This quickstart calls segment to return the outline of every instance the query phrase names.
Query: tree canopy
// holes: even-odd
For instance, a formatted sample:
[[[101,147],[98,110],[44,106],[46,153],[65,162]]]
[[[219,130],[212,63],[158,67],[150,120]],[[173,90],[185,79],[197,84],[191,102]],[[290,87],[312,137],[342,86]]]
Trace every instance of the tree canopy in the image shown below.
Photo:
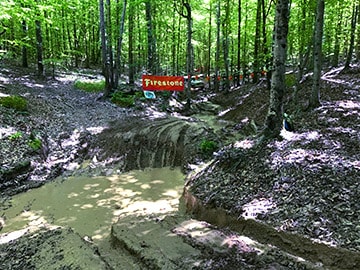
[[[71,0],[67,1],[43,0],[5,0],[0,4],[0,45],[2,57],[21,60],[25,51],[30,63],[37,63],[37,47],[36,28],[41,25],[42,33],[43,62],[44,66],[54,63],[72,67],[95,67],[101,64],[101,47],[99,9],[99,0]],[[222,1],[214,0],[192,1],[184,1],[191,6],[192,26],[192,41],[194,60],[194,69],[207,73],[214,71],[217,64],[221,73],[226,74],[228,69],[233,75],[237,71],[244,73],[258,72],[269,67],[271,53],[275,11],[275,0],[256,0]],[[153,41],[151,48],[156,47],[155,67],[158,74],[186,74],[187,38],[187,21],[181,13],[185,8],[177,1],[134,0],[128,1],[123,30],[120,34],[122,11],[127,6],[120,0],[105,1],[107,37],[111,39],[108,45],[115,52],[121,34],[122,44],[120,55],[122,72],[128,69],[130,62],[135,71],[140,72],[148,68],[148,29],[149,13],[151,17]],[[325,12],[323,42],[323,61],[335,65],[346,59],[349,49],[352,31],[354,7],[360,5],[350,1],[328,0]],[[304,0],[293,0],[291,4],[289,25],[287,63],[296,67],[312,69],[312,62],[308,54],[312,52],[313,37],[316,8],[316,1]],[[360,59],[360,31],[357,30],[354,35],[355,44],[354,51],[355,58]],[[217,24],[217,12],[218,4],[220,9],[219,19],[220,28]],[[216,62],[217,46],[220,56]],[[220,30],[220,42],[217,40],[217,34]]]

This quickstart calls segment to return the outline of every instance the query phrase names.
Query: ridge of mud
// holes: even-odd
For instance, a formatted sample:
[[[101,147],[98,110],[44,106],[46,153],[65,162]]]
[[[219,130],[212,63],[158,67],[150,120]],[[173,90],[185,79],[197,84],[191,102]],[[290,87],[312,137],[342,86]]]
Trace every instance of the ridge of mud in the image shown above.
[[[96,155],[100,160],[113,159],[113,163],[121,164],[125,171],[136,169],[143,169],[147,167],[176,167],[178,166],[183,167],[201,157],[200,142],[205,139],[217,141],[219,140],[212,130],[210,129],[202,122],[189,119],[181,119],[173,117],[165,117],[167,118],[150,119],[146,118],[140,119],[128,119],[128,121],[120,121],[114,122],[98,136],[95,145],[102,145],[102,148],[91,153],[92,156]],[[133,125],[127,124],[129,120]]]
[[[343,270],[347,270],[360,269],[360,253],[341,248],[329,246],[325,244],[315,242],[301,235],[277,230],[275,228],[255,219],[246,219],[229,214],[229,212],[219,207],[216,208],[207,206],[200,200],[194,196],[188,188],[184,188],[184,192],[182,198],[184,202],[187,212],[192,214],[196,218],[210,223],[221,228],[226,228],[252,238],[264,244],[274,245],[283,251],[311,262],[320,269]]]

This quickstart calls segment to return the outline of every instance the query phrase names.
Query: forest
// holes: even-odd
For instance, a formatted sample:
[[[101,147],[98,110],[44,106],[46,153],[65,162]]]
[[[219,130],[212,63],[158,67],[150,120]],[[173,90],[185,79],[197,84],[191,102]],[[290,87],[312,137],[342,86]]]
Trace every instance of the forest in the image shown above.
[[[40,74],[46,69],[80,67],[86,68],[99,67],[105,58],[112,68],[117,70],[116,74],[128,74],[130,84],[145,71],[154,74],[182,75],[187,73],[188,42],[190,37],[193,71],[210,74],[216,71],[223,75],[247,75],[253,72],[255,83],[261,71],[271,69],[271,59],[276,1],[270,0],[183,1],[142,1],[138,0],[130,1],[85,1],[73,0],[62,2],[47,0],[27,1],[6,0],[1,4],[0,31],[0,38],[1,57],[19,61],[25,66],[36,63]],[[355,31],[359,5],[356,1],[327,0],[323,22],[322,52],[325,63],[335,67],[348,58],[360,60],[360,32]],[[313,64],[311,60],[317,1],[295,0],[291,3],[289,27],[287,66],[300,71],[311,70]]]
[[[0,5],[0,269],[166,269],[360,270],[360,156],[359,152],[360,132],[360,0],[166,0],[4,0]]]

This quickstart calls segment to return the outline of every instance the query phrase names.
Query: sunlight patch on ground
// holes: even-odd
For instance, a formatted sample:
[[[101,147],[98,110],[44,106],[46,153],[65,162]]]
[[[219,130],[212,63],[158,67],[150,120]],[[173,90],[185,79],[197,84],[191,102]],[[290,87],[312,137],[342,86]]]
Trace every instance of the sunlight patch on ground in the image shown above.
[[[217,230],[214,230],[212,226],[207,222],[190,219],[184,221],[180,224],[176,226],[173,230],[176,234],[186,236],[192,239],[196,240],[196,242],[206,245],[210,245],[216,248],[220,253],[222,250],[226,250],[230,248],[234,248],[243,252],[252,252],[257,251],[258,253],[262,253],[264,249],[263,245],[251,239],[251,238],[233,233],[229,235]]]
[[[100,133],[108,127],[96,126],[98,127],[89,127],[85,129],[90,132],[92,135],[96,135]]]
[[[343,100],[345,101],[341,101],[337,103],[337,105],[343,108],[350,109],[360,109],[360,102],[355,102],[351,100]]]
[[[251,148],[255,145],[255,141],[254,140],[246,139],[244,140],[235,142],[234,147],[237,148],[247,149]]]
[[[25,82],[24,85],[30,88],[44,88],[44,85],[30,82]]]
[[[10,82],[10,79],[2,76],[0,76],[0,81],[1,83],[5,83],[6,84]]]
[[[290,141],[296,141],[305,140],[312,141],[317,140],[321,138],[321,134],[317,131],[312,131],[301,133],[291,132],[287,131],[284,129],[282,129],[280,134],[285,140]],[[283,142],[279,142],[277,144],[279,145]]]
[[[149,107],[147,108],[146,109],[146,115],[149,116],[150,119],[164,118],[168,115],[167,114],[166,112],[160,112],[154,107]]]
[[[265,214],[271,210],[269,209],[275,208],[276,204],[272,201],[272,199],[265,198],[261,198],[259,199],[254,199],[250,202],[244,205],[242,208],[243,211],[242,216],[245,219],[256,219],[257,215],[261,214]]]
[[[17,130],[12,127],[1,127],[0,125],[0,139],[2,139],[15,133],[16,131]]]

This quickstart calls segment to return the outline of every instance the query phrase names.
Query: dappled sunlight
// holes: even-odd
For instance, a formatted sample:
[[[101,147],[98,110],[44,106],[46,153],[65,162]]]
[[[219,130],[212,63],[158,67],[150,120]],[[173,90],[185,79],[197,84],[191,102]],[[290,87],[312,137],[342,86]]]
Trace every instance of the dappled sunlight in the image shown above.
[[[244,140],[235,142],[233,146],[234,146],[234,148],[250,149],[251,148],[255,146],[255,142],[254,140],[246,139]]]
[[[19,230],[29,226],[40,226],[47,224],[71,227],[82,236],[86,235],[91,236],[93,240],[100,240],[109,235],[111,224],[118,220],[120,216],[155,214],[164,214],[176,211],[182,191],[184,176],[179,169],[162,168],[160,169],[147,169],[143,171],[134,171],[124,174],[106,176],[88,177],[83,176],[77,177],[70,177],[65,181],[49,183],[40,188],[31,190],[25,193],[14,196],[12,202],[12,207],[5,211],[6,221],[2,233]]]
[[[242,206],[242,211],[243,211],[241,216],[245,219],[256,219],[258,215],[263,215],[267,213],[272,209],[276,207],[275,201],[274,203],[271,198],[262,198],[258,199],[254,198],[251,202],[247,203]]]
[[[160,118],[164,118],[168,115],[167,114],[166,112],[160,112],[154,107],[150,106],[146,108],[146,114],[149,118],[153,120],[156,119]]]
[[[348,109],[360,109],[360,102],[356,102],[352,100],[345,100],[337,102],[337,105],[340,107]]]
[[[263,245],[250,238],[245,236],[239,235],[233,232],[230,234],[226,234],[218,230],[214,230],[214,228],[207,222],[190,219],[191,220],[186,220],[177,225],[172,231],[177,234],[190,238],[198,243],[198,244],[209,245],[217,247],[218,251],[226,250],[230,248],[234,248],[241,252],[255,252],[262,253],[264,248]]]
[[[104,131],[107,127],[103,126],[97,126],[95,127],[89,127],[85,129],[88,131],[93,135],[95,135],[99,134]]]
[[[307,168],[312,169],[319,169],[324,166],[347,167],[352,167],[352,161],[343,158],[342,156],[321,151],[298,148],[295,149],[291,149],[285,152],[286,153],[281,153],[275,152],[271,154],[272,159],[271,163],[274,168],[279,166],[283,164],[287,164],[307,166]]]
[[[320,139],[322,135],[317,131],[310,131],[302,133],[291,132],[287,131],[284,129],[282,129],[280,134],[285,140],[286,141],[302,141],[302,140],[306,141],[310,141],[319,140]],[[279,146],[283,143],[281,142],[280,142],[275,143]]]
[[[15,133],[16,133],[16,129],[15,129],[12,127],[4,127],[0,126],[0,139],[2,139]]]
[[[44,88],[44,85],[43,84],[39,84],[34,82],[26,81],[28,82],[24,82],[24,85],[28,87],[33,89],[34,88]]]
[[[6,84],[10,83],[10,79],[7,77],[1,76],[0,74],[0,83],[2,83]],[[0,95],[1,97],[1,92]]]

